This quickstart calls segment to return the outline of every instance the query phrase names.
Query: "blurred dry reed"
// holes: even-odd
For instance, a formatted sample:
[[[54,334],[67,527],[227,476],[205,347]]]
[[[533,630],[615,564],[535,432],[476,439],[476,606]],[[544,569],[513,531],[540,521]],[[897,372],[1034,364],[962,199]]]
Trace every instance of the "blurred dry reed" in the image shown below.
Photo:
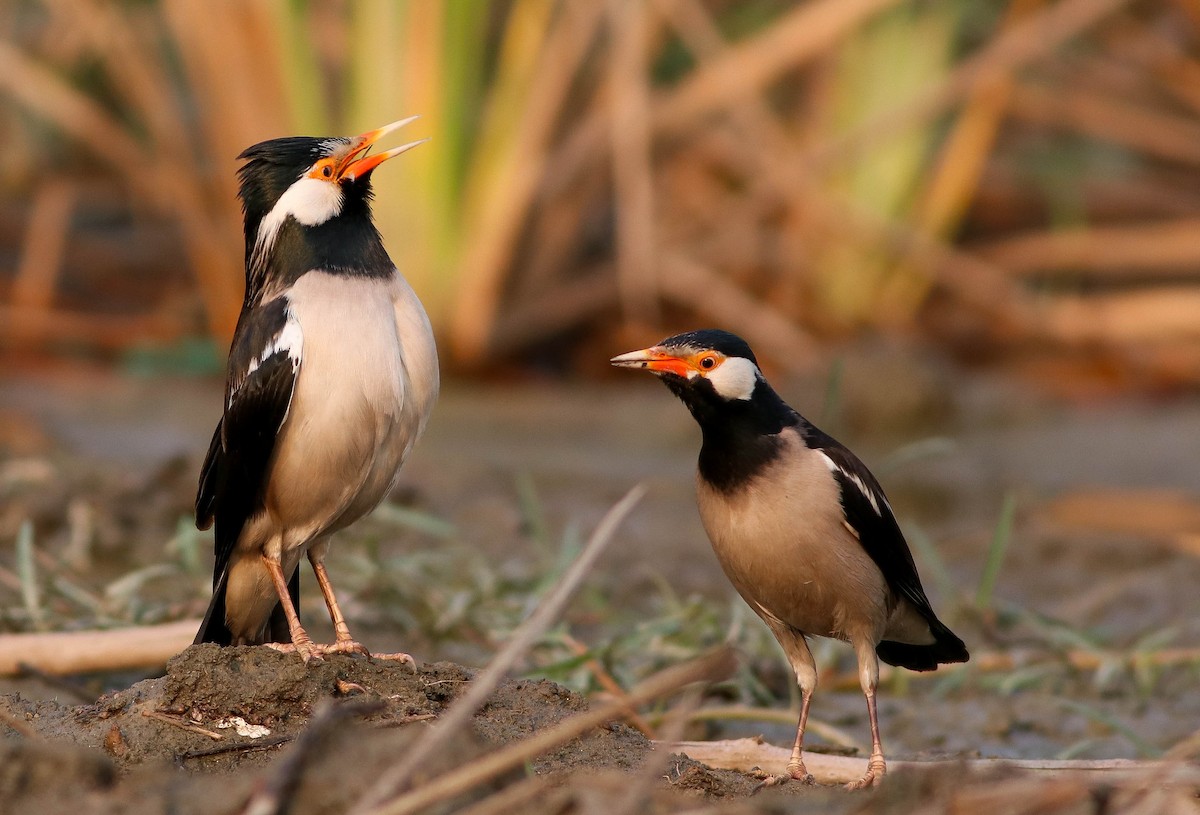
[[[868,330],[930,337],[973,359],[1004,357],[1061,383],[1063,371],[1089,371],[1123,383],[1150,386],[1200,382],[1200,12],[1193,0],[1014,0],[1003,4],[836,0],[783,3],[715,0],[609,0],[603,4],[518,0],[502,4],[365,0],[355,3],[68,0],[19,0],[0,9],[0,127],[9,146],[1,166],[0,239],[12,244],[10,269],[0,269],[0,342],[39,347],[66,341],[109,350],[206,333],[224,342],[237,315],[242,274],[232,157],[255,140],[296,132],[353,133],[414,112],[432,143],[379,176],[378,218],[394,257],[426,301],[451,363],[467,369],[591,334],[655,336],[670,329],[711,321],[742,333],[778,365],[811,365],[821,347]],[[121,286],[121,253],[86,252],[98,200],[119,201],[125,250],[153,245],[158,273]]]

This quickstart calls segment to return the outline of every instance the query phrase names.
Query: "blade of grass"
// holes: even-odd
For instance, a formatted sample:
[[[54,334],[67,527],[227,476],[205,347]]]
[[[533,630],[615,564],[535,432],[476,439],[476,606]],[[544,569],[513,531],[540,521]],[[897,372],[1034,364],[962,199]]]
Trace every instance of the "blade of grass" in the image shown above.
[[[1008,492],[1004,497],[1001,510],[994,533],[976,595],[975,605],[978,610],[983,611],[991,608],[995,588],[1007,549],[1011,541],[1016,509],[1016,498],[1014,493]]]
[[[831,432],[836,429],[837,419],[840,415],[845,367],[845,359],[839,356],[831,361],[829,372],[826,381],[825,393],[819,420],[822,427]]]
[[[21,523],[16,536],[16,555],[17,569],[21,584],[21,592],[23,604],[30,621],[35,629],[42,630],[46,629],[45,615],[43,607],[35,560],[33,527],[31,521],[27,519]]]
[[[1131,727],[1109,712],[1073,699],[1058,699],[1060,705],[1070,711],[1076,713],[1105,726],[1122,736],[1134,746],[1140,756],[1144,758],[1157,758],[1162,756],[1164,751],[1145,741]]]
[[[940,554],[922,527],[914,523],[907,523],[906,528],[906,536],[913,549],[915,549],[923,567],[932,573],[934,581],[937,585],[942,596],[948,600],[960,597],[959,589]]]
[[[385,522],[406,528],[437,538],[445,540],[454,538],[457,534],[457,528],[452,523],[429,513],[411,509],[388,503],[383,503],[374,512],[372,516]]]

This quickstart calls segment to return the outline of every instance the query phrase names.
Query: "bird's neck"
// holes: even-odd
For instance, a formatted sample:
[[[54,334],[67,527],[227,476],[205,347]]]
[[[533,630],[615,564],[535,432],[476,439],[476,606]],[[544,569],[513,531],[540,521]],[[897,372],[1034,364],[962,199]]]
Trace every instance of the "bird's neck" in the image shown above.
[[[289,218],[280,228],[269,251],[264,258],[256,262],[252,244],[248,244],[246,263],[247,284],[246,303],[259,303],[269,292],[285,289],[306,273],[315,270],[351,277],[385,277],[393,273],[394,266],[383,246],[382,239],[369,217],[338,217],[316,226],[305,226]]]
[[[784,428],[795,425],[800,421],[798,416],[766,382],[760,379],[749,400],[725,400],[715,394],[691,388],[679,394],[702,429],[703,440],[698,463],[700,476],[717,489],[724,492],[734,491],[767,466],[781,454],[783,442],[779,435]]]

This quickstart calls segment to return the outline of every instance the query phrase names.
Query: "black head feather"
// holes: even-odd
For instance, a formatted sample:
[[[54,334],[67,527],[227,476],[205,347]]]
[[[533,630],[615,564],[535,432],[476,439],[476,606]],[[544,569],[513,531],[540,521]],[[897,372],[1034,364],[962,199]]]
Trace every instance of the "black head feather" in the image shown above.
[[[325,222],[314,226],[301,224],[289,218],[277,234],[269,257],[259,264],[251,263],[261,223],[287,189],[305,174],[320,159],[346,151],[354,140],[348,137],[322,137],[294,136],[263,141],[244,150],[238,158],[246,162],[239,168],[239,195],[243,206],[247,280],[246,303],[258,302],[269,281],[288,284],[313,268],[346,275],[389,275],[393,267],[373,222],[370,206],[372,195],[369,173],[341,182],[343,200],[340,212]]]
[[[671,349],[690,349],[694,351],[714,350],[728,357],[739,357],[749,360],[757,366],[756,357],[747,342],[735,334],[719,329],[702,329],[671,336],[658,343],[659,347]]]
[[[737,489],[777,457],[782,449],[779,435],[784,428],[798,424],[801,419],[760,376],[749,399],[728,399],[717,393],[711,381],[704,377],[686,378],[664,373],[661,380],[685,405],[701,427],[703,440],[699,461],[700,475],[716,488],[725,491]],[[747,359],[757,367],[757,360],[750,346],[737,335],[718,329],[704,329],[671,336],[656,345],[659,349],[682,355],[713,350],[727,357]]]
[[[261,220],[273,207],[286,190],[319,160],[347,147],[351,142],[350,138],[294,136],[263,141],[244,150],[237,158],[246,162],[238,169],[239,193],[243,206],[245,234],[248,250],[252,246]]]

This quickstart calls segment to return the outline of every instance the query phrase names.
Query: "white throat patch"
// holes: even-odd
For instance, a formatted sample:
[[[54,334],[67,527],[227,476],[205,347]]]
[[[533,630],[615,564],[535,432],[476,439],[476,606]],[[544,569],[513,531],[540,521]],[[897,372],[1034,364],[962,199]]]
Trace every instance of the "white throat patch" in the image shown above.
[[[760,375],[757,367],[750,360],[740,357],[729,357],[718,367],[706,375],[718,395],[727,400],[750,400]]]
[[[326,222],[340,213],[343,205],[343,195],[340,184],[321,179],[302,176],[283,193],[270,212],[265,215],[259,225],[252,262],[256,267],[268,255],[280,230],[288,216],[305,226],[315,226]]]

